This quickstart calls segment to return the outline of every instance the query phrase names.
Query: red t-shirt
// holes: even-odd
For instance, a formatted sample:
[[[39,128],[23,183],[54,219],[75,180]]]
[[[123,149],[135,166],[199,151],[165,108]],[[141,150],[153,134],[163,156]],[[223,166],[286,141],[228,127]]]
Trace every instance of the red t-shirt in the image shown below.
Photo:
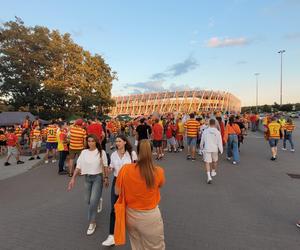
[[[169,124],[167,127],[166,131],[166,135],[167,139],[169,139],[173,137],[173,132],[176,131],[176,127],[173,125]]]
[[[99,139],[100,143],[102,139],[102,134],[103,128],[102,130],[102,125],[98,123],[94,123],[90,125],[87,128],[87,133],[88,135],[92,134],[97,135],[95,136]]]
[[[18,137],[13,133],[8,133],[6,137],[7,139],[7,146],[12,146],[12,147],[16,146],[16,145],[18,141]]]
[[[163,139],[163,128],[159,123],[155,123],[152,128],[153,138],[153,140],[159,141]]]

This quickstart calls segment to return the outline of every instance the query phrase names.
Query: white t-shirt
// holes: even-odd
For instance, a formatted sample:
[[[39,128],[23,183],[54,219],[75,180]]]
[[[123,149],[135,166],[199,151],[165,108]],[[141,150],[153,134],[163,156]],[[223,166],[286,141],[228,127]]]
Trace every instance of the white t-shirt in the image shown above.
[[[126,152],[122,158],[121,159],[119,155],[116,150],[115,152],[112,153],[111,157],[111,161],[110,166],[113,170],[115,178],[116,177],[117,177],[119,172],[124,164],[128,164],[132,163],[132,162],[137,160],[137,155],[135,151],[132,151],[131,155],[132,157],[132,161],[129,153],[127,150]]]
[[[76,168],[80,169],[82,175],[88,174],[90,175],[94,175],[99,174],[103,172],[102,169],[100,155],[98,149],[96,149],[92,151],[88,149],[84,149],[81,153],[77,161],[77,163]],[[107,158],[106,153],[103,149],[102,152],[102,158],[104,166],[107,166]]]

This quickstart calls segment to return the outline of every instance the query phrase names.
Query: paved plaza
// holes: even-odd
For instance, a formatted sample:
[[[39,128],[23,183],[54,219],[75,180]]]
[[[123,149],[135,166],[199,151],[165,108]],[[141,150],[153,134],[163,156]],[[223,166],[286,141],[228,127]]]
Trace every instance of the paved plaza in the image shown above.
[[[217,249],[299,249],[300,243],[300,230],[295,226],[295,222],[300,218],[300,180],[289,177],[287,173],[300,174],[300,142],[300,122],[296,122],[297,128],[294,135],[296,152],[282,151],[280,146],[278,161],[274,162],[269,160],[270,156],[269,148],[261,133],[249,133],[241,150],[241,163],[236,167],[222,157],[218,174],[214,179],[212,185],[206,185],[206,174],[203,168],[203,164],[199,156],[196,162],[186,161],[184,153],[169,153],[160,164],[165,169],[166,183],[161,192],[162,198],[160,206],[164,220],[166,243],[167,249],[174,250]],[[104,191],[104,205],[103,210],[97,219],[97,228],[95,234],[89,237],[85,235],[87,227],[87,211],[84,203],[83,178],[79,178],[74,190],[67,192],[66,188],[70,177],[57,175],[57,166],[53,164],[42,164],[27,171],[20,171],[17,175],[0,180],[0,250],[6,250],[33,249],[37,250],[56,249],[74,250],[107,249],[100,244],[108,235],[110,205],[110,188]],[[130,249],[129,240],[126,246],[111,249]]]

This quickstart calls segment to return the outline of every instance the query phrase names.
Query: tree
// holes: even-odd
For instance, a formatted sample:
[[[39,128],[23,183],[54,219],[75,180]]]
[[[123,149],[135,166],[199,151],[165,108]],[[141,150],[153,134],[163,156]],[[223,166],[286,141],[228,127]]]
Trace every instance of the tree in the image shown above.
[[[50,118],[59,116],[64,117],[68,114],[72,113],[84,115],[106,110],[110,106],[114,104],[111,98],[112,81],[116,79],[116,75],[100,55],[92,55],[81,47],[72,41],[70,34],[60,34],[58,30],[49,31],[47,28],[38,26],[32,27],[26,27],[21,19],[16,18],[16,21],[4,23],[0,30],[0,84],[2,83],[0,90],[9,105],[10,104],[17,110],[22,108],[45,117]]]

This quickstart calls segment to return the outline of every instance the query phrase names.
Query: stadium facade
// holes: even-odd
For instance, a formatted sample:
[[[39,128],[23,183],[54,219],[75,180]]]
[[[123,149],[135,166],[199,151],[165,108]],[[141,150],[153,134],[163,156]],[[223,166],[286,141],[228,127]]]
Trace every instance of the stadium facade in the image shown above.
[[[241,108],[241,101],[231,93],[222,91],[194,90],[196,91],[184,91],[166,92],[148,93],[113,97],[117,105],[111,109],[110,115],[127,114],[131,115],[150,114],[154,112],[162,113],[173,112],[182,112],[205,111],[221,111],[240,112]]]

